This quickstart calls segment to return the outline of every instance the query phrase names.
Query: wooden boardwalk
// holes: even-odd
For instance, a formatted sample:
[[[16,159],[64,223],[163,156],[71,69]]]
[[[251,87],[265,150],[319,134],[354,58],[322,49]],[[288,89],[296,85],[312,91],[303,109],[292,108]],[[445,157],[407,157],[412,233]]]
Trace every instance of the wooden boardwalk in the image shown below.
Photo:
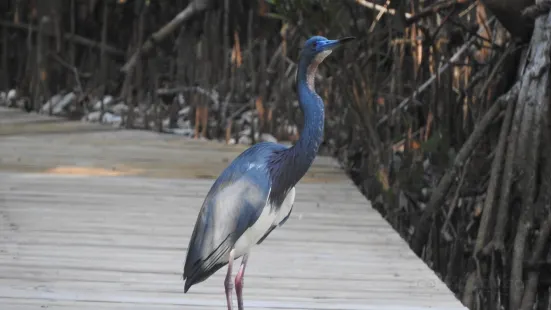
[[[0,309],[159,309],[204,310],[225,309],[223,270],[184,294],[181,276],[188,241],[202,200],[216,176],[243,148],[140,131],[105,130],[102,126],[60,121],[44,130],[32,116],[18,115],[27,132],[15,135],[13,122],[0,121]],[[321,157],[297,188],[297,200],[290,220],[272,233],[268,239],[250,255],[244,292],[246,309],[418,310],[431,309],[451,310],[466,309],[428,267],[412,253],[407,245],[356,189],[331,159]],[[7,112],[0,109],[0,118]]]

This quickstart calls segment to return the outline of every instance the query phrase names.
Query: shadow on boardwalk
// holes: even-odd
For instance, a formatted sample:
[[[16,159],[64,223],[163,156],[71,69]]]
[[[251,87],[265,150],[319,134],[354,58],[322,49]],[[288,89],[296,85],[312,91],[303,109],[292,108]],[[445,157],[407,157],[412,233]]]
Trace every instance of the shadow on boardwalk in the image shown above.
[[[76,122],[42,120],[14,111],[10,122],[0,122],[0,303],[3,309],[179,309],[225,309],[222,271],[184,295],[181,271],[189,236],[202,201],[214,178],[244,147],[189,140],[174,136],[138,131],[126,131]],[[464,309],[442,282],[409,249],[407,245],[368,203],[330,158],[320,157],[297,189],[297,201],[290,220],[253,251],[247,272],[245,299],[247,309],[330,309],[379,310]],[[14,135],[16,128],[26,128],[26,133]]]

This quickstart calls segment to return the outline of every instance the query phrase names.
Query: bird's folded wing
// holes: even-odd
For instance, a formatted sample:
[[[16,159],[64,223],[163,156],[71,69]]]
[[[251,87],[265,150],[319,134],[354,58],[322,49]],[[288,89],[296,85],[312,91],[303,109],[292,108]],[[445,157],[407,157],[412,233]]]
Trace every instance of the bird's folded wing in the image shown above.
[[[229,252],[241,235],[256,222],[266,205],[271,187],[271,183],[269,175],[262,165],[257,165],[245,162],[241,163],[239,161],[234,163],[224,171],[213,185],[206,198],[197,220],[190,242],[184,270],[184,278],[189,277],[203,278],[208,276],[227,263]]]

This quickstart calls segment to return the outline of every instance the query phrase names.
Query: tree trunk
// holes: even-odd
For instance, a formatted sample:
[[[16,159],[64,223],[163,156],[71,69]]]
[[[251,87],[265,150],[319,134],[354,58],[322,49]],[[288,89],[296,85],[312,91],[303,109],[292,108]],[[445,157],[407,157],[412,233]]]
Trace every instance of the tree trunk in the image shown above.
[[[484,302],[476,302],[475,298],[480,298],[481,294],[475,293],[475,286],[479,292],[484,289],[483,283],[494,281],[498,263],[481,260],[481,256],[487,257],[494,253],[498,253],[504,270],[497,276],[502,279],[501,300],[488,300],[486,304],[502,304],[507,309],[533,309],[537,292],[538,267],[526,268],[526,260],[534,262],[541,259],[543,243],[547,241],[547,235],[551,227],[551,219],[544,221],[534,214],[545,214],[549,199],[549,168],[541,154],[541,148],[548,144],[547,124],[549,99],[549,71],[551,48],[551,13],[536,19],[530,44],[525,52],[526,58],[519,71],[519,79],[517,83],[520,87],[511,127],[508,123],[513,115],[508,115],[503,129],[508,131],[505,161],[499,153],[495,156],[492,171],[492,192],[488,194],[482,217],[485,223],[494,222],[494,228],[478,235],[473,257],[477,264],[477,269],[468,276],[463,296],[463,303],[472,309],[484,309]],[[500,191],[497,206],[497,212],[492,212],[496,188],[495,177],[500,179]],[[540,237],[533,249],[530,240],[536,227],[540,227]],[[509,249],[505,244],[505,232],[516,232],[509,238],[513,241]],[[513,218],[512,207],[514,203],[520,207],[518,218]],[[504,141],[500,141],[500,150],[504,149]],[[492,236],[491,241],[486,241],[490,232]],[[505,229],[512,226],[517,229]],[[499,176],[500,169],[504,172]]]

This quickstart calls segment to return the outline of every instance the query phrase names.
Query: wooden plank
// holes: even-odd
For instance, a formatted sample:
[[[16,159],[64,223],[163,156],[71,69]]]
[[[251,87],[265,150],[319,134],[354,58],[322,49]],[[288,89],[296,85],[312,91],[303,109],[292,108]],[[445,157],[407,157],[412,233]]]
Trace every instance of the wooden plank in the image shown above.
[[[0,150],[0,171],[53,173],[62,169],[75,173],[79,167],[78,173],[96,173],[101,170],[122,175],[131,175],[160,178],[184,178],[215,179],[231,160],[247,147],[240,145],[230,146],[210,141],[198,141],[175,136],[150,132],[120,130],[118,131],[71,134],[41,135],[40,139],[30,136],[22,136],[0,137],[0,142],[3,146]],[[320,157],[304,178],[304,182],[320,183],[349,181],[334,161],[328,158]]]
[[[84,132],[86,126],[16,113],[11,123],[24,124],[33,135],[5,135],[0,138],[0,284],[0,309],[206,309],[225,309],[223,269],[184,295],[181,274],[189,238],[201,204],[214,179],[245,147],[224,145],[216,142],[189,140],[181,137],[138,131]],[[246,275],[245,302],[247,309],[432,310],[454,310],[465,309],[433,272],[411,252],[408,246],[359,192],[331,158],[319,156],[308,174],[297,187],[297,199],[289,221],[252,252]],[[58,134],[46,134],[49,125],[57,126]],[[0,123],[0,133],[8,127]]]
[[[150,306],[176,304],[186,307],[223,307],[223,272],[219,272],[184,296],[180,272],[190,232],[203,197],[208,190],[209,181],[180,180],[172,182],[157,179],[129,177],[74,177],[34,174],[4,174],[6,182],[0,185],[0,192],[4,203],[0,205],[2,238],[0,244],[0,298],[53,299],[59,301],[78,303],[93,300],[100,303],[130,303]],[[377,212],[368,208],[367,201],[338,203],[336,199],[328,201],[316,198],[316,184],[301,184],[298,189],[308,193],[299,200],[290,220],[253,252],[247,274],[246,303],[261,308],[346,309],[462,309],[460,304],[442,283],[409,249]],[[182,184],[190,184],[185,191],[195,192],[193,199],[174,191]],[[347,185],[351,196],[359,195]],[[336,191],[345,185],[334,183]],[[331,185],[325,185],[324,193],[331,190]],[[48,288],[36,293],[36,287]]]
[[[85,301],[81,301],[77,303],[70,301],[51,301],[45,302],[41,299],[12,299],[14,298],[4,299],[0,298],[0,304],[2,305],[2,309],[9,310],[43,309],[68,309],[91,310],[95,310],[99,309],[106,310],[118,310],[125,309],[140,310],[153,309],[151,304],[132,304],[130,307],[128,303],[107,302]],[[200,306],[194,305],[190,306],[163,304],[158,304],[153,306],[155,310],[219,310],[221,306]],[[247,310],[265,310],[270,308],[248,307]],[[273,310],[277,310],[279,308],[272,308]],[[294,309],[288,308],[292,310],[300,310],[298,309]]]

